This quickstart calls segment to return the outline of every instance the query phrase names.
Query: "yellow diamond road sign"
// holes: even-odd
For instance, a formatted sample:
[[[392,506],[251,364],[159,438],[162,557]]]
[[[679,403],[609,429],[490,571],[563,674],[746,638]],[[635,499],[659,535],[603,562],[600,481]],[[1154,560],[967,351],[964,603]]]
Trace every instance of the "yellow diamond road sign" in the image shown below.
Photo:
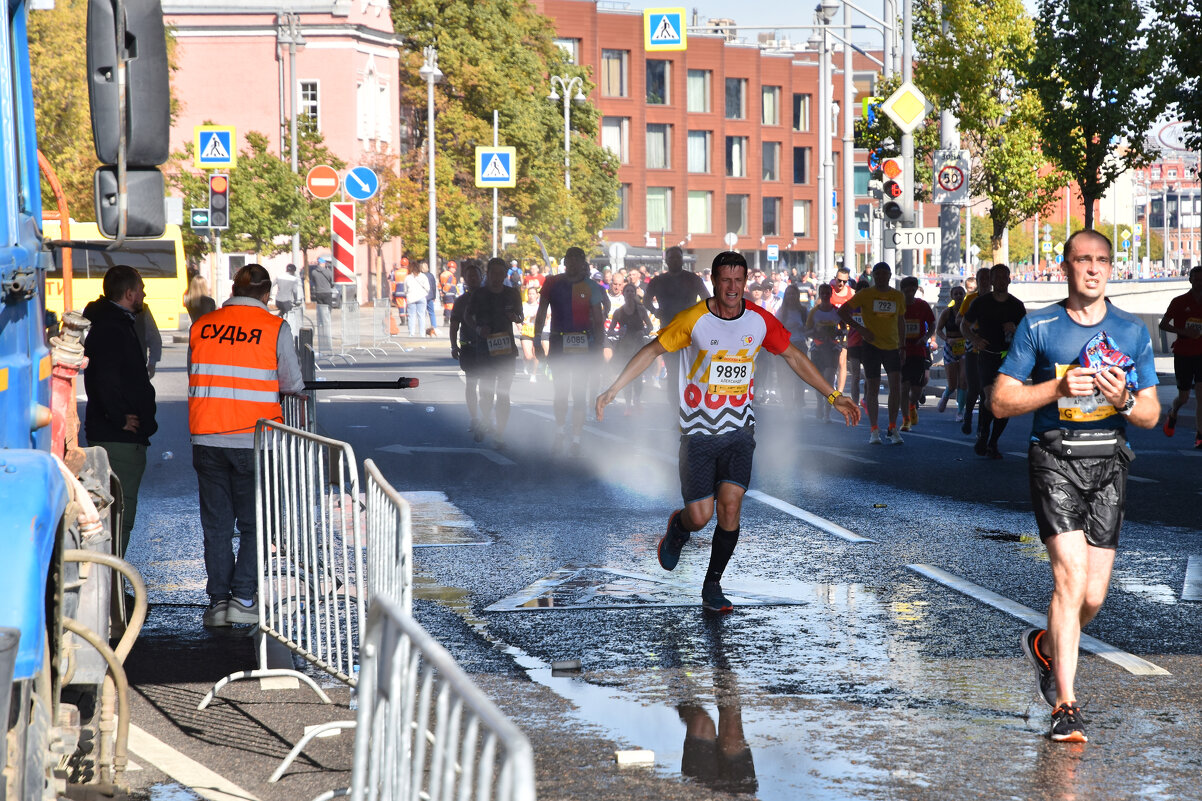
[[[927,102],[925,97],[918,88],[909,82],[904,82],[881,106],[881,110],[891,118],[904,133],[911,133],[925,118],[927,111]]]

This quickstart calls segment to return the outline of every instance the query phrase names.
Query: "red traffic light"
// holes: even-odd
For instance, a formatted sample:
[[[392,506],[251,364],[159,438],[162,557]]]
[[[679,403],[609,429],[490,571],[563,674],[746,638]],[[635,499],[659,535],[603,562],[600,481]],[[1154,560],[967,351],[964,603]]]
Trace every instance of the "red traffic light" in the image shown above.
[[[883,191],[886,196],[895,199],[901,196],[902,192],[902,188],[898,182],[890,180],[884,183]]]
[[[224,175],[212,175],[210,178],[210,188],[212,192],[224,193],[228,186],[228,178]]]

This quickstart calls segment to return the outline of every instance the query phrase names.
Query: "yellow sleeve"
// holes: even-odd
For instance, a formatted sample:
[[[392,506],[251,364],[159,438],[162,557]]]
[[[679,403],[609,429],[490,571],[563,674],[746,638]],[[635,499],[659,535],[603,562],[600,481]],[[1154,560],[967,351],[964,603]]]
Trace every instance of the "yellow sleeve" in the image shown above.
[[[696,323],[708,310],[706,301],[702,301],[678,313],[664,329],[658,334],[658,342],[669,352],[675,352],[686,348],[691,342],[691,332]]]

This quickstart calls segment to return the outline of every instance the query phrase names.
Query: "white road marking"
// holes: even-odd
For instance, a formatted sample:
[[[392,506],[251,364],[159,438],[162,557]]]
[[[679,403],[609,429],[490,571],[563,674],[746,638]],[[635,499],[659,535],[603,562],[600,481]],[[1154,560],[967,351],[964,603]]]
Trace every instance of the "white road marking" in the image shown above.
[[[756,490],[748,490],[745,496],[759,501],[804,521],[817,528],[842,539],[857,543],[871,543],[876,541],[861,536],[833,522],[779,499]],[[628,438],[600,430],[593,426],[586,425],[585,430],[594,435],[627,443]],[[665,462],[674,464],[676,460],[675,456],[658,451],[640,449],[640,452]],[[554,420],[553,415],[539,410],[523,408],[526,413],[545,419]]]
[[[1128,480],[1133,482],[1142,483],[1159,483],[1159,480],[1144,477],[1131,475],[1128,475]]]
[[[956,439],[915,432],[913,430],[904,433],[906,437],[914,437],[950,443],[958,445],[969,446],[974,445],[975,439]]]
[[[1187,601],[1202,601],[1202,556],[1188,556],[1184,585],[1180,600]]]
[[[483,448],[442,447],[424,446],[407,446],[398,444],[377,448],[377,450],[404,455],[410,455],[414,453],[437,453],[460,454],[473,454],[482,456],[498,465],[507,466],[514,466],[515,462],[491,449]]]
[[[212,801],[259,801],[256,797],[232,782],[183,754],[131,723],[129,730],[129,748],[146,762],[203,797]]]
[[[819,516],[774,497],[756,490],[747,490],[746,496],[784,512],[826,532],[849,542],[858,543],[874,543],[875,540],[864,537]]]
[[[1047,623],[1045,615],[939,568],[923,564],[909,564],[908,568],[938,583],[957,591],[1039,628],[1045,628]],[[1081,634],[1080,647],[1136,675],[1171,675],[1168,671],[1147,661],[1087,635]]]

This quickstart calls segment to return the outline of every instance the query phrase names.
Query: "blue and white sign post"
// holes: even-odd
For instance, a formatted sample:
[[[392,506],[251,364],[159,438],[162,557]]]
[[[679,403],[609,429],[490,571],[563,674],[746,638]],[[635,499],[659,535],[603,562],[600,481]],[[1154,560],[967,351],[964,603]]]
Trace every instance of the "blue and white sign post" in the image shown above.
[[[480,187],[492,187],[511,188],[516,186],[516,149],[512,147],[479,147],[475,147],[475,186]]]
[[[375,195],[379,187],[379,177],[372,168],[360,165],[353,168],[349,171],[343,183],[344,188],[348,196],[357,201],[362,202],[367,200]]]
[[[767,261],[771,263],[779,261],[779,245],[773,244],[767,246]]]

